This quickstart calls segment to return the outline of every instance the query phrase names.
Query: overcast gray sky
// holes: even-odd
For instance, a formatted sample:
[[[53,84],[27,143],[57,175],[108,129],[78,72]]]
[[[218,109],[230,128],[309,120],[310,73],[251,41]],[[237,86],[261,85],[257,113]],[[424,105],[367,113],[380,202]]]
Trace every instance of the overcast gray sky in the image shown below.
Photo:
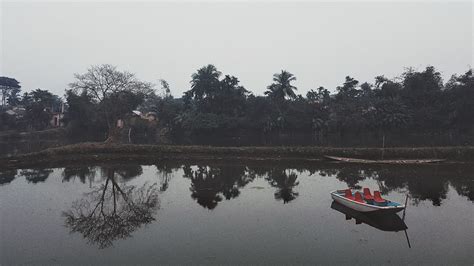
[[[464,73],[473,64],[473,1],[452,3],[427,1],[415,3],[401,2],[298,2],[258,2],[190,2],[186,3],[154,2],[78,2],[74,3],[44,2],[1,2],[0,76],[15,77],[26,91],[42,87],[62,96],[66,87],[73,79],[73,73],[84,73],[89,65],[109,63],[134,73],[141,79],[156,83],[161,77],[170,83],[173,95],[180,97],[189,87],[190,75],[205,64],[214,64],[222,73],[236,75],[246,88],[260,95],[271,82],[273,74],[285,68],[297,77],[298,92],[304,95],[307,90],[321,86],[332,90],[343,82],[346,75],[350,75],[361,81],[373,82],[375,76],[383,74],[391,78],[402,73],[405,67],[414,67],[421,70],[428,65],[435,65],[447,80],[453,73]]]

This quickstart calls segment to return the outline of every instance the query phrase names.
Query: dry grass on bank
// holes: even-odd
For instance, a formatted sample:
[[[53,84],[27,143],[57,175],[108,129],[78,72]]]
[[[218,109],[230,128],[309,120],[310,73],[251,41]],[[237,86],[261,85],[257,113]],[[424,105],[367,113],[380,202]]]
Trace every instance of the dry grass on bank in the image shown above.
[[[48,149],[39,152],[20,155],[8,158],[0,158],[0,167],[21,167],[30,165],[53,164],[58,164],[72,162],[102,162],[114,160],[137,160],[190,159],[235,159],[258,160],[320,160],[325,155],[371,159],[381,159],[382,148],[341,148],[319,147],[223,147],[201,146],[155,145],[117,144],[91,143],[81,143]],[[429,147],[407,148],[385,148],[384,153],[384,159],[446,159],[452,161],[474,161],[474,147],[470,146],[460,147]]]

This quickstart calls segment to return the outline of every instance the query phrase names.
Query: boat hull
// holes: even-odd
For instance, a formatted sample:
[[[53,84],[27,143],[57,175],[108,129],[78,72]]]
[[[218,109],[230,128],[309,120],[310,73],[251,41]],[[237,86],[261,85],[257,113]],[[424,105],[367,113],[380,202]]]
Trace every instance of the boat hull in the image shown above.
[[[396,213],[404,209],[405,207],[404,205],[394,206],[379,206],[362,203],[361,203],[348,199],[341,195],[336,192],[338,191],[332,191],[331,194],[332,199],[338,203],[351,209],[355,210],[359,212],[375,212],[392,213]]]
[[[361,223],[361,222],[383,231],[395,231],[393,232],[402,231],[408,229],[405,223],[397,214],[393,213],[387,214],[388,213],[372,212],[368,212],[364,213],[356,211],[341,204],[335,201],[332,201],[331,208],[345,215],[347,220],[352,219],[352,218],[356,220],[356,224]]]
[[[340,157],[325,155],[324,157],[327,159],[340,162],[349,163],[375,164],[421,164],[438,163],[446,161],[446,159],[410,159],[388,160],[376,160],[364,159],[354,158],[344,157]]]

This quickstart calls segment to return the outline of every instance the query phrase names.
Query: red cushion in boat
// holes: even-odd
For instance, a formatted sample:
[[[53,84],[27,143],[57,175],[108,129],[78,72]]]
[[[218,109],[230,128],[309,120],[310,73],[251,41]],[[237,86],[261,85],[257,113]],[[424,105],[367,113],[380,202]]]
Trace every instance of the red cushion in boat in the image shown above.
[[[380,192],[378,191],[374,191],[374,200],[375,202],[379,202],[382,203],[386,201],[386,200],[382,198]]]
[[[354,200],[358,202],[364,202],[362,198],[362,196],[360,192],[356,192],[355,194],[355,198]]]
[[[346,189],[345,192],[345,197],[350,199],[353,200],[354,200],[354,196],[352,194],[351,189]]]
[[[369,200],[374,200],[374,197],[372,196],[369,188],[364,188],[363,191],[364,195],[364,199]]]

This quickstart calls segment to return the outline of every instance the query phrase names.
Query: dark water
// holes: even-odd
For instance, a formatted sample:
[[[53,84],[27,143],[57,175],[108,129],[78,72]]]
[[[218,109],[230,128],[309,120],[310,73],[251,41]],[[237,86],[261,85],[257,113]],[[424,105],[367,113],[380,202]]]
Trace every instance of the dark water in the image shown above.
[[[199,163],[165,162],[146,166],[123,164],[53,169],[24,169],[0,172],[0,199],[1,221],[0,264],[129,264],[384,264],[473,265],[474,259],[474,165],[446,165],[415,167],[392,167],[350,166],[338,164],[270,164],[234,162],[222,163]],[[349,187],[365,186],[381,190],[384,196],[395,201],[404,202],[406,193],[410,195],[405,221],[401,220],[402,213],[394,217],[369,217],[347,212],[332,203],[329,191]]]

